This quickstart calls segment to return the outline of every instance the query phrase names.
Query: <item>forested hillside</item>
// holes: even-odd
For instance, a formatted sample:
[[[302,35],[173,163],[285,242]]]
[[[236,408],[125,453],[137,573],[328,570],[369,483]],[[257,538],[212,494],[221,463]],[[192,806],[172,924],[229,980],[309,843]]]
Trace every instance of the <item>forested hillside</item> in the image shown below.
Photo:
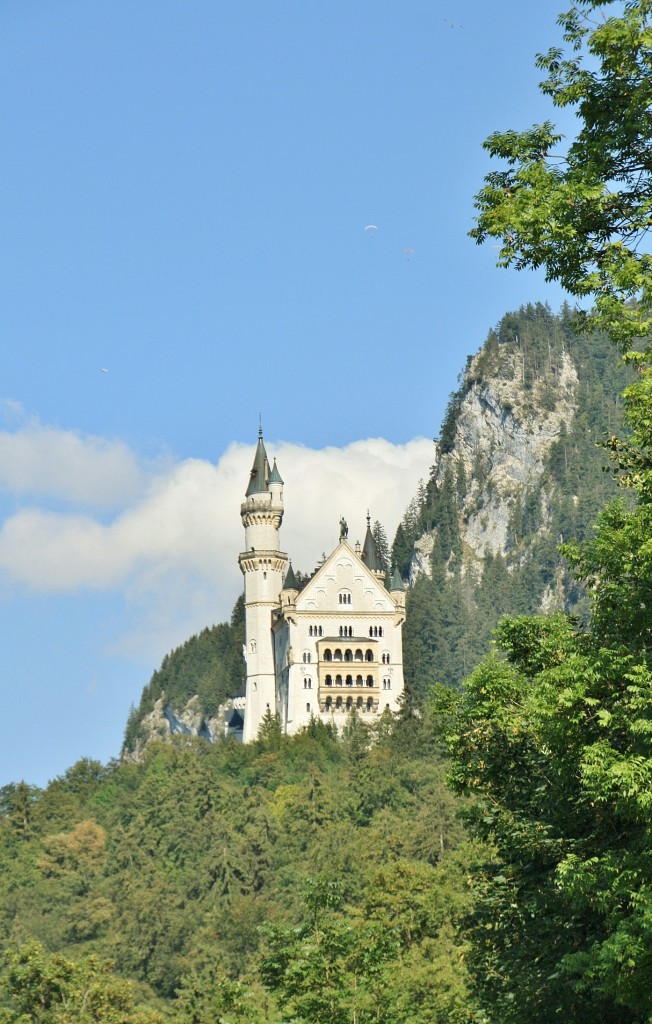
[[[575,334],[568,307],[555,316],[545,305],[535,303],[503,317],[478,354],[468,360],[457,391],[451,397],[441,429],[438,456],[428,481],[408,505],[393,545],[393,557],[405,578],[411,580],[404,637],[406,684],[417,707],[422,704],[432,683],[443,682],[457,687],[483,656],[501,616],[564,609],[586,616],[583,591],[567,573],[558,546],[571,538],[582,540],[591,534],[599,510],[617,489],[603,442],[622,425],[621,389],[632,374],[622,366],[605,334]]]
[[[12,1006],[35,1005],[44,991],[53,1014],[26,1018],[51,1022],[86,1021],[84,1015],[64,1017],[59,997],[70,998],[102,979],[98,1002],[122,1001],[122,1015],[89,1017],[88,1021],[142,1021],[143,1005],[180,1024],[234,1024],[291,1020],[445,1024],[476,1020],[455,923],[469,907],[468,865],[476,856],[455,813],[457,801],[444,786],[444,768],[428,720],[381,721],[372,735],[354,715],[341,739],[319,722],[297,737],[284,737],[270,718],[258,743],[246,746],[230,741],[212,745],[187,736],[148,746],[142,762],[104,766],[83,760],[41,792],[21,784],[4,788],[0,795],[0,945],[10,949]],[[135,985],[127,997],[119,979],[131,979]],[[115,967],[98,975],[99,965],[108,958]]]

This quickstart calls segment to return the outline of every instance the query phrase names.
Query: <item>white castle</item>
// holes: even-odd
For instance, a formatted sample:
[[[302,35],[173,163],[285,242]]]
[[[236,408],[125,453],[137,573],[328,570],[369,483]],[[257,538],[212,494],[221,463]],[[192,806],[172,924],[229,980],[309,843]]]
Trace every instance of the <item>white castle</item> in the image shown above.
[[[341,725],[354,707],[365,719],[375,719],[387,709],[397,711],[403,690],[402,627],[405,620],[405,595],[401,579],[395,572],[388,590],[367,514],[365,545],[350,546],[345,520],[340,521],[340,542],[301,589],[286,555],[280,548],[280,528],[283,517],[283,483],[275,462],[271,470],[260,429],[255,457],[241,512],[245,533],[245,550],[238,556],[245,583],[245,639],[246,683],[243,742],[254,740],[267,713],[278,715],[284,732],[295,733],[314,717]]]

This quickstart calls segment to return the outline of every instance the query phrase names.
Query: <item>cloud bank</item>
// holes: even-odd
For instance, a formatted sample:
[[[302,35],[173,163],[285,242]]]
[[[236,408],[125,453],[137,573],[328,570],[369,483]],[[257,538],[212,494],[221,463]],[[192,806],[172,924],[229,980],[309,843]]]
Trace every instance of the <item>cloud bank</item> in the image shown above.
[[[0,487],[15,505],[0,526],[0,579],[6,592],[57,594],[102,591],[121,594],[129,613],[129,633],[116,639],[113,651],[134,658],[153,650],[167,650],[204,626],[227,619],[243,584],[236,558],[245,540],[239,513],[254,454],[254,445],[232,444],[215,465],[199,459],[149,464],[123,444],[30,423],[0,434]],[[270,459],[275,456],[284,482],[285,517],[280,540],[296,568],[307,572],[337,543],[339,517],[346,516],[352,541],[364,539],[367,510],[384,525],[390,541],[420,478],[427,477],[433,453],[432,443],[421,438],[399,446],[382,439],[366,439],[342,447],[313,450],[290,443],[265,442]]]

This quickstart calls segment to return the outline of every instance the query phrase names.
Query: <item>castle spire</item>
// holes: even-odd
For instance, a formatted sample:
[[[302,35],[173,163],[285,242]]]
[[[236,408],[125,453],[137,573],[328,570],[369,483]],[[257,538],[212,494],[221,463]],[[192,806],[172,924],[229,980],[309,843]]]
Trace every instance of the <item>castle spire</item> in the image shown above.
[[[361,557],[367,567],[373,572],[378,573],[382,573],[383,571],[379,556],[376,542],[371,530],[371,518],[368,510],[367,515],[367,527],[365,539]]]
[[[258,429],[258,442],[248,485],[245,496],[249,497],[254,494],[263,493],[268,491],[268,483],[270,475],[270,470],[269,463],[263,439],[262,423]]]

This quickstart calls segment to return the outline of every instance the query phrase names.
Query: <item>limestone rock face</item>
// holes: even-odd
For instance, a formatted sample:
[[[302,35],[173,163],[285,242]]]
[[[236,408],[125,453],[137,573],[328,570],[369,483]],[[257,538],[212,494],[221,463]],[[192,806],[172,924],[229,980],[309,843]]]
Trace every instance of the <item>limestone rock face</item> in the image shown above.
[[[465,483],[459,505],[459,525],[465,564],[482,561],[488,554],[505,556],[510,550],[509,528],[515,504],[536,491],[544,530],[550,497],[542,485],[542,478],[552,445],[559,437],[563,425],[569,428],[577,410],[578,375],[569,354],[563,352],[552,371],[525,389],[521,378],[522,366],[519,350],[514,348],[501,354],[500,375],[483,378],[477,369],[482,352],[469,361],[467,368],[452,441],[444,452],[438,453],[433,471],[434,482],[441,487],[447,473],[464,477]],[[435,536],[428,531],[415,542],[410,571],[411,585],[422,573],[431,574],[430,558]]]
[[[216,716],[210,717],[204,713],[199,697],[195,694],[183,708],[173,708],[163,696],[156,700],[151,711],[143,717],[140,728],[140,736],[133,749],[122,754],[125,760],[139,761],[147,744],[153,740],[160,739],[164,740],[176,735],[185,735],[203,738],[212,743],[228,734],[230,724],[234,711],[241,711],[244,705],[244,698],[237,698],[220,706]]]

